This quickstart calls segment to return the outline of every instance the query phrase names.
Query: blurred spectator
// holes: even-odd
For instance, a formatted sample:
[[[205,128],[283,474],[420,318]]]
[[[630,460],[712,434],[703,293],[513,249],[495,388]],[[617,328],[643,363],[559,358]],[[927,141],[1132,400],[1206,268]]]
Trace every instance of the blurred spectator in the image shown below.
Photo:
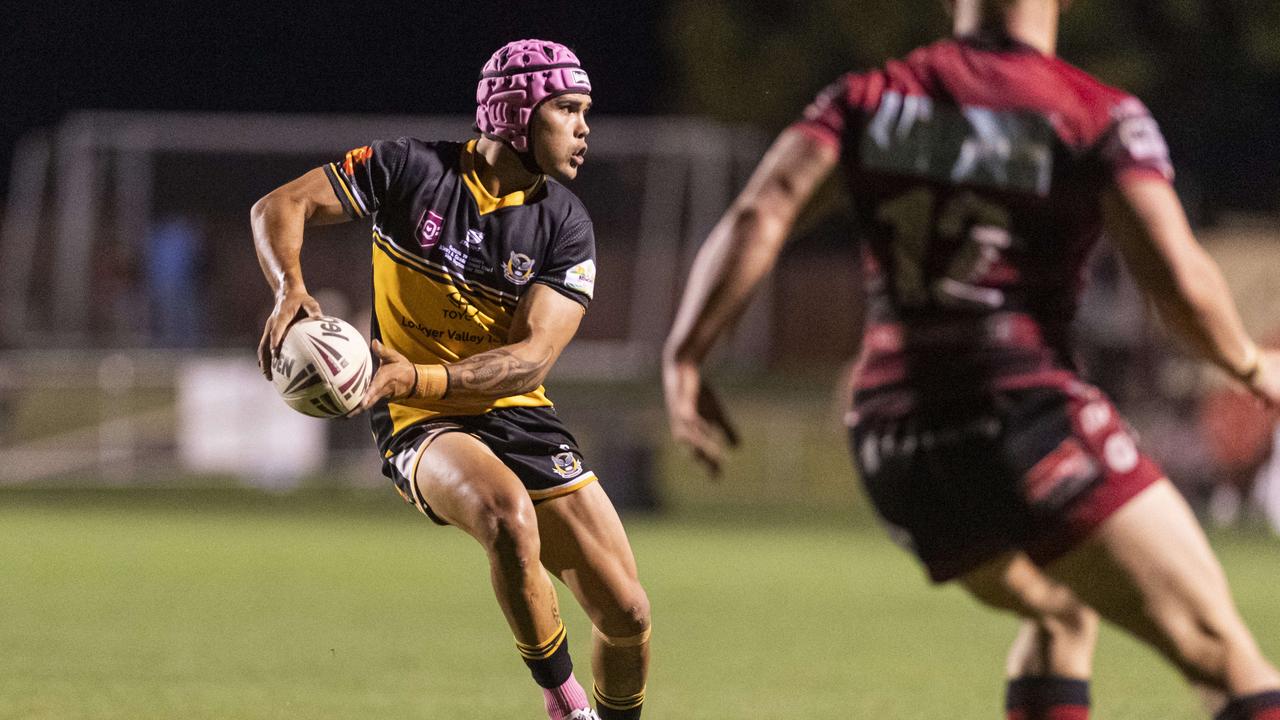
[[[1148,320],[1143,299],[1133,280],[1122,264],[1119,255],[1108,246],[1101,246],[1087,267],[1088,281],[1077,315],[1078,351],[1086,376],[1109,396],[1123,412],[1128,412],[1132,400],[1151,395],[1145,383],[1154,377],[1147,324]]]
[[[187,216],[175,214],[163,218],[153,226],[146,239],[143,271],[151,317],[152,342],[160,346],[183,347],[203,344],[205,323],[203,289],[202,285],[204,241],[203,234],[198,225]]]
[[[1280,425],[1272,432],[1272,446],[1273,450],[1267,462],[1261,467],[1254,480],[1254,485],[1251,497],[1254,503],[1261,511],[1270,527],[1275,534],[1280,535],[1280,453],[1276,453],[1274,449],[1280,442]]]

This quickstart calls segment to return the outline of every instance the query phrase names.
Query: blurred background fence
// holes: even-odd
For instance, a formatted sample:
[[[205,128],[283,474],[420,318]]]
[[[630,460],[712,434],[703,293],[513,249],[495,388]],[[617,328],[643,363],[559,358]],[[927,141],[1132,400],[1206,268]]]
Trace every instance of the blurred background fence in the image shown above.
[[[309,483],[379,486],[378,461],[364,420],[318,421],[291,413],[256,372],[253,348],[271,303],[253,253],[246,210],[258,196],[342,151],[381,136],[467,137],[466,117],[344,117],[130,113],[72,114],[56,130],[29,135],[14,159],[0,252],[4,277],[0,363],[0,485],[140,485],[227,481],[283,490]],[[693,253],[762,152],[766,137],[750,128],[682,117],[595,119],[591,166],[574,188],[591,210],[597,227],[601,289],[579,335],[550,378],[550,392],[620,505],[640,510],[854,511],[866,518],[843,447],[841,377],[856,348],[861,304],[849,220],[839,208],[803,224],[781,264],[721,353],[718,366],[746,441],[723,485],[710,485],[667,441],[657,375],[660,348]],[[1181,487],[1220,522],[1236,522],[1251,492],[1262,508],[1269,488],[1273,419],[1169,346],[1120,263],[1104,244],[1090,268],[1092,284],[1080,313],[1081,358],[1094,380],[1114,396]],[[1255,336],[1280,339],[1274,278],[1280,277],[1280,246],[1266,217],[1229,216],[1201,235],[1221,263]],[[309,284],[327,311],[349,318],[367,332],[370,294],[368,228],[357,223],[309,230],[303,258]]]

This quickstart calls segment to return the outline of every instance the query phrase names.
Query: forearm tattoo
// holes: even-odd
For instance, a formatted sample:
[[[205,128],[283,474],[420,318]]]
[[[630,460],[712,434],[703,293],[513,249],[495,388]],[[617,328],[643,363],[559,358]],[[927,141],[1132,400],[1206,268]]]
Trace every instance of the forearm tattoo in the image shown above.
[[[494,399],[528,392],[536,388],[541,382],[549,368],[551,357],[550,350],[540,359],[530,360],[522,359],[503,347],[476,355],[448,366],[449,381],[446,396],[451,399]]]

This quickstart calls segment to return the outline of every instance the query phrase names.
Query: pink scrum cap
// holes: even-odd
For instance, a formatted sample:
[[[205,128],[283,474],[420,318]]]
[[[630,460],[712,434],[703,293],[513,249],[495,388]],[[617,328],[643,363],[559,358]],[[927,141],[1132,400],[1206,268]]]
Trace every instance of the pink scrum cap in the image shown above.
[[[477,89],[476,128],[482,133],[507,142],[519,153],[529,152],[528,131],[530,119],[539,104],[550,98],[567,93],[591,93],[591,84],[576,55],[564,45],[544,40],[527,39],[510,42],[494,53],[484,67]]]

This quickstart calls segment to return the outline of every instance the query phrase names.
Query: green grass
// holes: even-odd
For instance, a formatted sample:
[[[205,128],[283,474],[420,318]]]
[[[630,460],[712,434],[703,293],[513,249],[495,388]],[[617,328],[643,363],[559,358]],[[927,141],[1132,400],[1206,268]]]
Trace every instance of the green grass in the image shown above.
[[[483,557],[473,542],[455,530],[435,528],[399,503],[392,493],[286,497],[178,490],[172,491],[0,492],[0,718],[79,720],[342,718],[539,718],[540,701],[490,595]],[[955,589],[930,590],[912,561],[874,529],[825,520],[802,522],[756,517],[633,519],[628,524],[654,608],[654,659],[647,718],[831,718],[999,718],[1001,660],[1015,623],[978,608]],[[1095,686],[1096,718],[1198,718],[1194,698],[1155,657],[1112,629],[1103,634]],[[1276,541],[1228,535],[1216,539],[1244,612],[1272,657],[1280,655],[1280,603],[1276,603]],[[576,608],[565,607],[582,681],[588,683],[587,624]]]

